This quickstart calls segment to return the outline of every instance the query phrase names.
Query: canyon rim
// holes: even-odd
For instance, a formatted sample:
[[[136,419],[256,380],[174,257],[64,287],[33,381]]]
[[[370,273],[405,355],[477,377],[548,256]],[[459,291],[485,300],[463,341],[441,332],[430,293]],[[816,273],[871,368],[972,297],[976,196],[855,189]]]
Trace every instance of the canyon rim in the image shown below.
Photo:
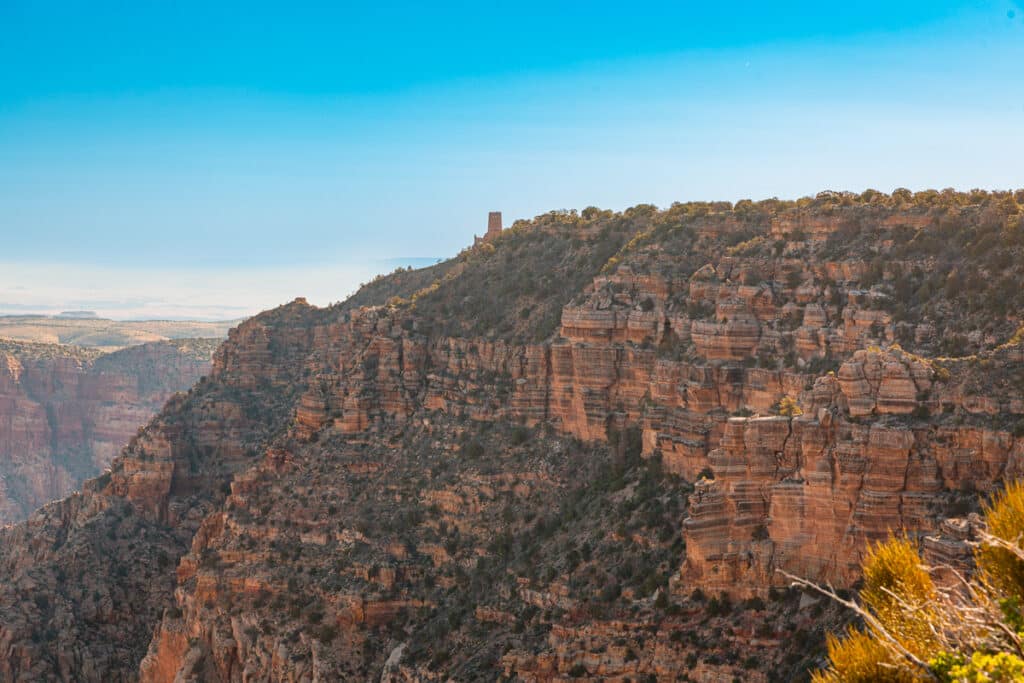
[[[620,213],[595,209],[551,212],[491,234],[450,261],[379,277],[341,304],[319,309],[299,299],[238,324],[215,352],[211,374],[171,400],[100,476],[0,533],[0,677],[4,680],[573,680],[791,680],[822,664],[825,633],[851,620],[838,606],[793,589],[781,571],[846,588],[855,588],[866,547],[896,531],[916,540],[931,558],[964,563],[971,555],[961,521],[1004,481],[1019,476],[1024,454],[1024,346],[1017,286],[1024,247],[1023,192],[824,193],[807,200],[637,206]]]

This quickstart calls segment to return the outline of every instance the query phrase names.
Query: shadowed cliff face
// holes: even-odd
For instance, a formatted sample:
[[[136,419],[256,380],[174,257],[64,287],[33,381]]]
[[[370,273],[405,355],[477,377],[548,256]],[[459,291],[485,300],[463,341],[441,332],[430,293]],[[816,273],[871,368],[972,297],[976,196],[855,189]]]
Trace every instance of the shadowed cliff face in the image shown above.
[[[430,271],[437,280],[403,273],[370,284],[354,302],[323,310],[298,301],[245,322],[219,348],[210,378],[171,402],[114,463],[113,470],[70,498],[44,508],[0,539],[0,679],[141,680],[421,680],[513,678],[544,682],[568,676],[789,680],[812,664],[823,627],[836,625],[837,614],[784,593],[780,569],[849,586],[866,543],[898,530],[923,539],[1020,469],[1024,447],[1024,361],[1019,298],[1001,296],[1007,282],[1020,282],[1024,232],[1016,205],[998,197],[960,195],[868,204],[825,199],[803,205],[696,206],[543,216]]]
[[[78,488],[85,479],[103,471],[139,428],[151,419],[174,392],[186,390],[208,371],[216,342],[210,339],[150,343],[104,355],[84,348],[0,341],[0,525],[26,518],[31,511]]]

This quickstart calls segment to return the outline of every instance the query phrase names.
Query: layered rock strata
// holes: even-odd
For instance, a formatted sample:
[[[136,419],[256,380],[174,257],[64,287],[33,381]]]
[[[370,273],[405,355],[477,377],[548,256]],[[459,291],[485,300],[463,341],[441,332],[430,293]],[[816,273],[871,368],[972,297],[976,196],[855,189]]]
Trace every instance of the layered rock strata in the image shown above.
[[[105,355],[88,349],[0,341],[0,525],[25,518],[31,511],[78,488],[84,479],[104,471],[134,434],[154,416],[173,393],[186,390],[210,369],[214,340],[189,340],[144,344]]]
[[[500,676],[535,681],[693,677],[761,680],[796,675],[836,613],[779,591],[787,572],[849,586],[866,545],[895,531],[926,538],[929,550],[952,558],[963,548],[948,517],[976,508],[978,495],[1019,474],[1024,432],[1024,334],[1012,335],[1022,312],[1008,307],[981,326],[983,296],[1002,286],[993,234],[1015,245],[1012,208],[976,208],[782,210],[768,219],[736,210],[635,208],[624,214],[555,215],[514,227],[446,269],[440,279],[413,292],[381,281],[360,305],[317,309],[300,300],[243,323],[217,352],[210,378],[172,401],[98,480],[4,533],[0,549],[0,679],[148,680],[476,679]],[[547,335],[544,303],[529,299],[549,277],[504,252],[557,239],[562,271],[592,269],[583,290],[559,300],[561,322]],[[499,274],[514,334],[499,336],[491,310],[476,327],[473,291],[498,262],[516,271]],[[944,236],[965,223],[960,240],[975,256],[952,270]],[[614,255],[595,265],[607,235],[618,235]],[[961,280],[975,286],[959,306]]]

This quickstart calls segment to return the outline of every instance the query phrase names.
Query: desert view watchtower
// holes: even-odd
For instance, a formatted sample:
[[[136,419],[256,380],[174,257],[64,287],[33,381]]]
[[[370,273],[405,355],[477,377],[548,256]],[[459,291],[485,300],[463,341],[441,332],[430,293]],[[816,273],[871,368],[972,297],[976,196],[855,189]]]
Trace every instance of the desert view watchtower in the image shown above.
[[[486,234],[482,238],[474,235],[474,246],[493,239],[502,233],[502,213],[499,211],[493,211],[488,213],[488,222]]]

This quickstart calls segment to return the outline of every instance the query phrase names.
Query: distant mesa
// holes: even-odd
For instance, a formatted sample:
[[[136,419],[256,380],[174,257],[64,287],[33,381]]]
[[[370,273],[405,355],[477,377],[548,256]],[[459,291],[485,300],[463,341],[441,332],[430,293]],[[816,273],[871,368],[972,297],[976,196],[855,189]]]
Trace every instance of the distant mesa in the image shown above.
[[[488,213],[488,224],[486,234],[482,237],[474,236],[474,246],[490,241],[502,233],[503,228],[502,225],[502,213],[499,211],[493,211]]]
[[[106,319],[91,311],[66,311],[59,314],[10,316],[0,315],[0,340],[4,339],[27,343],[64,344],[95,349],[109,353],[123,348],[151,342],[191,338],[226,338],[229,329],[238,324],[239,320],[219,321],[160,320],[140,321],[121,321]],[[0,419],[0,433],[4,429]]]

